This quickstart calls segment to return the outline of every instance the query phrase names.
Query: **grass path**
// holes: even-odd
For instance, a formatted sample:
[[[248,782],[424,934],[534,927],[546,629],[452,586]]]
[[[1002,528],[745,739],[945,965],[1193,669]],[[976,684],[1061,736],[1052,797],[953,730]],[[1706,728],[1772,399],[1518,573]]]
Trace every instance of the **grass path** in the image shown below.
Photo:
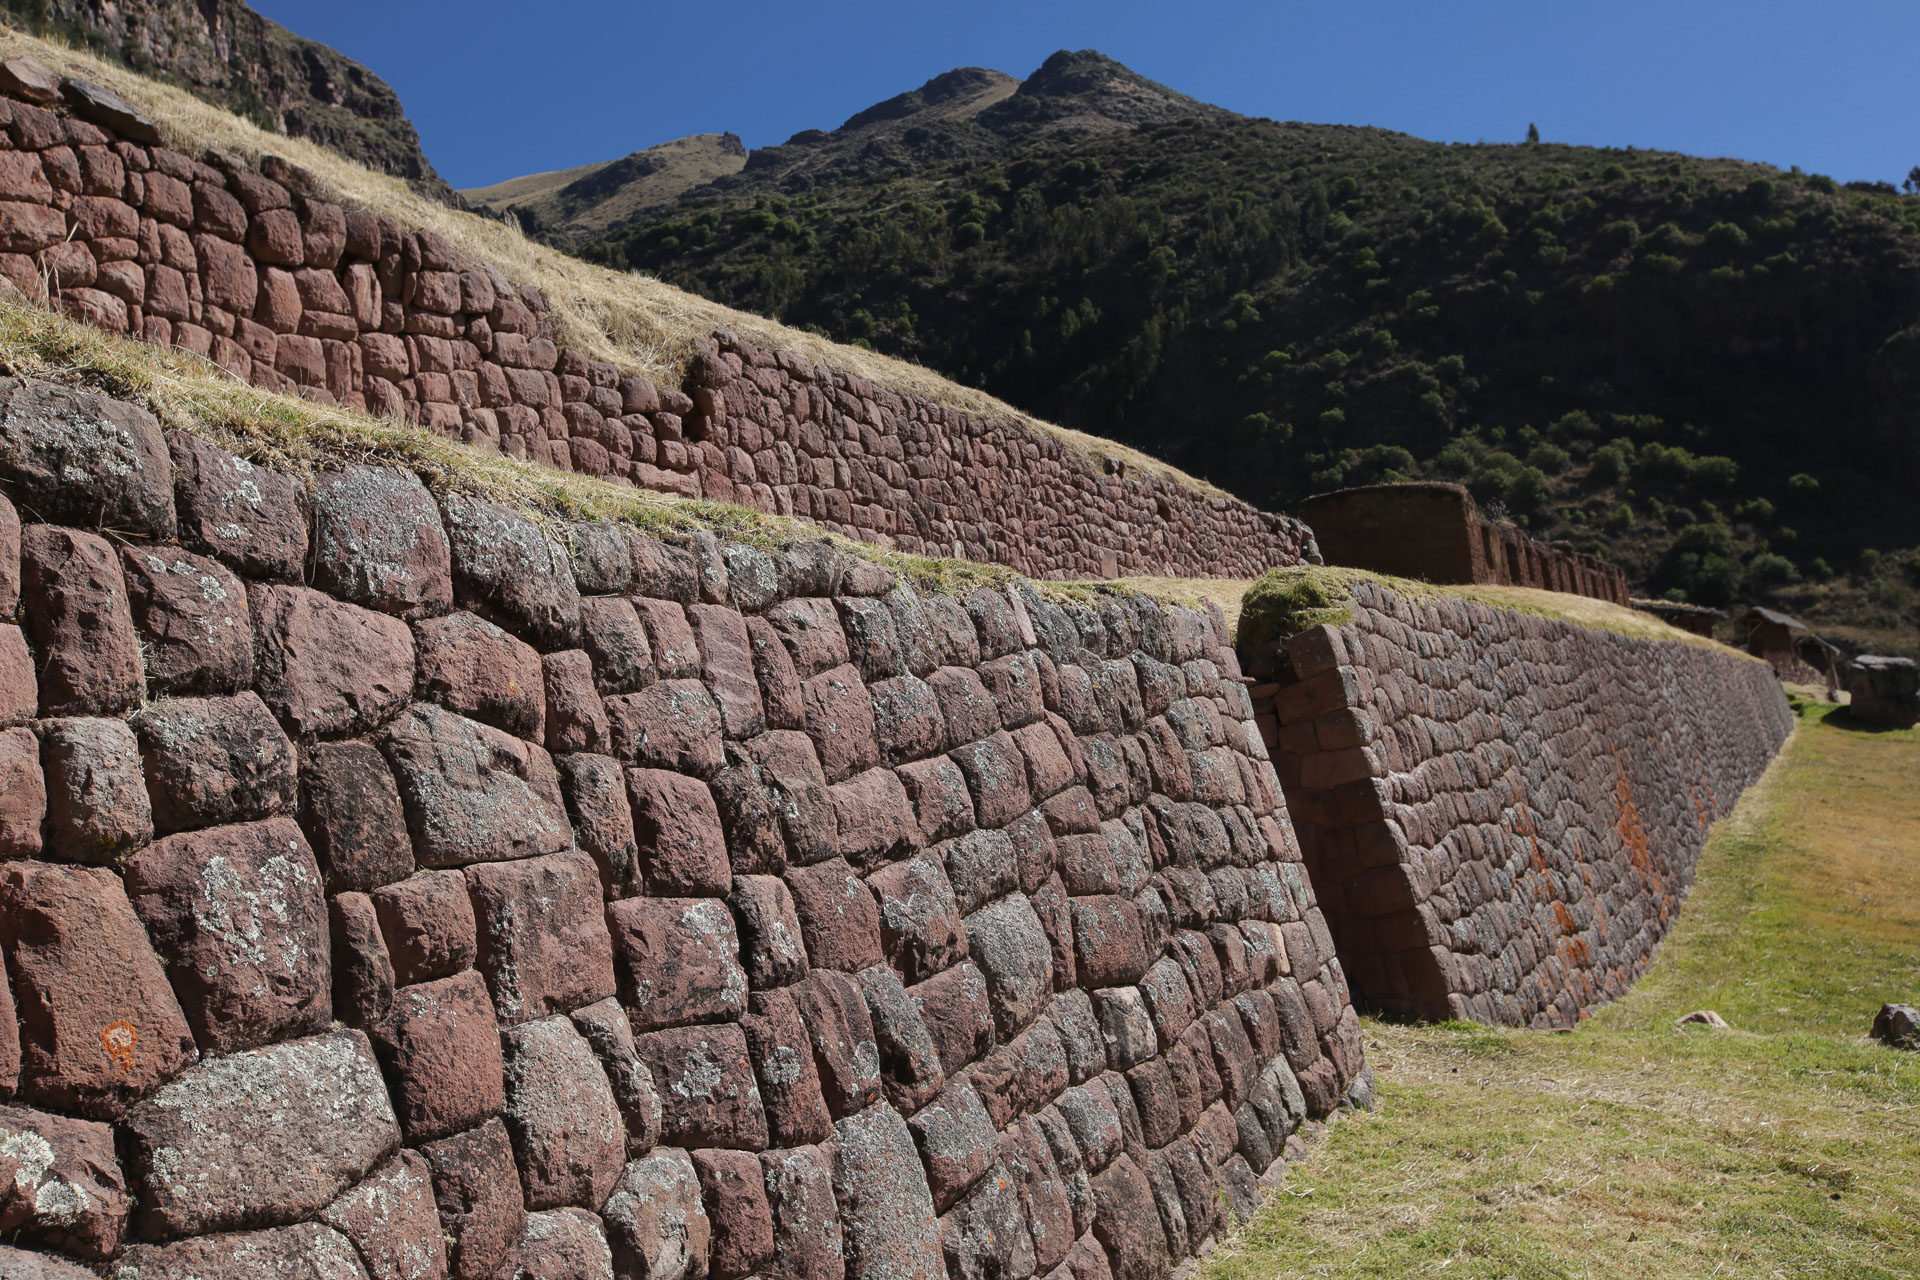
[[[1368,1051],[1379,1079],[1377,1111],[1339,1123],[1271,1205],[1203,1272],[1217,1280],[1287,1277],[1491,1277],[1664,1280],[1668,1277],[1920,1277],[1920,1056],[1881,1048],[1863,1034],[1882,1001],[1920,999],[1920,731],[1869,733],[1846,727],[1830,707],[1810,703],[1782,758],[1709,840],[1694,893],[1650,973],[1629,996],[1564,1035],[1367,1022]],[[1672,1020],[1699,1007],[1717,1009],[1735,1029],[1676,1028]]]

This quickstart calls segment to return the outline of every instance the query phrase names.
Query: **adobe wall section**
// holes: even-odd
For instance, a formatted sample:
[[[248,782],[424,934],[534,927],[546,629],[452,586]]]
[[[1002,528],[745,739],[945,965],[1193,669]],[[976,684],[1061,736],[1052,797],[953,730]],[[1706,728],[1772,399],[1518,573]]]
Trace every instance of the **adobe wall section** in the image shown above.
[[[1523,1026],[1568,1026],[1593,1004],[1619,997],[1644,970],[1690,887],[1707,830],[1761,774],[1792,728],[1792,715],[1770,667],[1740,656],[1685,643],[1637,639],[1454,599],[1412,602],[1373,582],[1354,588],[1352,621],[1337,627],[1315,627],[1250,657],[1259,722],[1274,755],[1311,874],[1357,998],[1389,1012]]]
[[[1584,595],[1627,605],[1629,584],[1623,570],[1564,544],[1539,542],[1513,524],[1484,519],[1465,487],[1442,483],[1411,483],[1359,487],[1317,495],[1301,503],[1300,516],[1313,528],[1324,562],[1440,584],[1488,584],[1524,586]]]
[[[489,449],[624,483],[809,519],[844,535],[905,551],[996,562],[1036,577],[1247,577],[1306,558],[1312,535],[1300,522],[1075,452],[1058,437],[886,391],[795,357],[717,335],[680,388],[665,388],[559,346],[541,294],[457,253],[439,236],[332,203],[292,165],[268,166],[286,185],[217,155],[218,168],[156,144],[152,125],[69,87],[83,120],[51,89],[38,103],[0,97],[0,279],[101,328],[198,353],[253,384],[406,421]]]
[[[0,578],[0,1273],[117,1276],[586,1277],[1158,1277],[1252,1208],[1298,1126],[1369,1089],[1358,1025],[1221,617],[1120,595],[1060,606],[1027,585],[960,598],[921,593],[822,541],[770,551],[700,535],[681,548],[610,523],[551,526],[456,491],[433,496],[411,471],[357,466],[296,483],[97,396],[0,382]]]

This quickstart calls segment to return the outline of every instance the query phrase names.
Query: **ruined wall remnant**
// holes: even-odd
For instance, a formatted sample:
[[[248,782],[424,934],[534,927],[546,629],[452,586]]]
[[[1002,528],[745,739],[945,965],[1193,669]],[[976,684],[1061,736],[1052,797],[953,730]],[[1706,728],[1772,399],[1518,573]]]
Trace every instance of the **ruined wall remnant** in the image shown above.
[[[1311,628],[1246,656],[1261,684],[1254,696],[1313,880],[1357,998],[1389,1012],[1527,1026],[1568,1025],[1595,1003],[1617,997],[1643,972],[1688,891],[1707,830],[1760,775],[1791,729],[1792,715],[1769,667],[1727,649],[1626,636],[1446,597],[1411,601],[1375,582],[1354,586],[1350,622]]]
[[[0,1182],[0,1274],[225,1280],[297,1274],[371,1280],[529,1276],[684,1278],[1158,1277],[1250,1209],[1296,1127],[1368,1089],[1357,1021],[1220,616],[1118,594],[1062,606],[1027,585],[925,594],[823,541],[770,550],[700,535],[683,548],[613,524],[554,525],[462,492],[431,493],[412,471],[357,464],[301,482],[249,464],[128,404],[12,380],[0,384]]]
[[[559,346],[543,296],[455,250],[443,237],[329,201],[311,177],[282,162],[269,167],[281,182],[218,154],[202,162],[155,143],[153,126],[98,99],[24,73],[0,79],[14,96],[0,98],[0,280],[103,329],[194,352],[253,384],[416,424],[481,447],[622,483],[806,518],[842,534],[905,551],[1001,563],[1034,577],[1247,577],[1306,558],[1311,536],[1301,522],[1096,456],[1021,423],[980,418],[717,333],[677,389]]]
[[[1629,598],[1625,571],[1565,544],[1539,542],[1513,524],[1484,519],[1465,487],[1444,483],[1409,483],[1359,487],[1317,495],[1301,503],[1300,516],[1312,527],[1325,562],[1439,584],[1490,584],[1523,586],[1589,596],[1625,605]]]

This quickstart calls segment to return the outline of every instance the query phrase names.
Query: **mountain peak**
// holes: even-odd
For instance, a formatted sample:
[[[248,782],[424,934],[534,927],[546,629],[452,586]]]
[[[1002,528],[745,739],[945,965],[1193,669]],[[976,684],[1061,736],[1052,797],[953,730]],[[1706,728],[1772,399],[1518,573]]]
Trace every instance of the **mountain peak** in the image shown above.
[[[1221,114],[1220,109],[1193,99],[1136,73],[1123,64],[1095,50],[1058,51],[1046,59],[1008,100],[981,114],[981,122],[996,131],[1061,130],[1104,131],[1172,118]]]

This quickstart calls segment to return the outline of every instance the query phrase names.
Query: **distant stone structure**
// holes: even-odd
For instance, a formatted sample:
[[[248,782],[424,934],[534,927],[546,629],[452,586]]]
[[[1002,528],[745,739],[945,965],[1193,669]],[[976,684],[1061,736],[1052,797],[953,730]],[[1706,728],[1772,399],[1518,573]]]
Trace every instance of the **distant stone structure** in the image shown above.
[[[676,389],[559,346],[543,295],[456,251],[443,237],[333,202],[305,172],[279,161],[259,173],[219,154],[200,161],[158,144],[158,131],[128,104],[100,88],[55,79],[27,58],[0,66],[0,288],[13,287],[100,328],[201,354],[251,384],[423,426],[449,438],[620,483],[808,519],[844,535],[902,551],[991,562],[1040,578],[1249,577],[1308,558],[1312,533],[1299,521],[1079,451],[1059,436],[888,391],[796,356],[716,334]]]
[[[1849,686],[1852,717],[1864,723],[1897,727],[1912,727],[1920,722],[1920,665],[1911,659],[1870,655],[1863,655],[1852,659]]]
[[[1589,596],[1625,605],[1629,598],[1625,571],[1569,546],[1538,541],[1514,525],[1485,519],[1468,491],[1460,485],[1436,482],[1380,485],[1345,489],[1310,497],[1300,505],[1299,514],[1313,530],[1324,562],[1441,584],[1497,584],[1539,588]]]
[[[1723,611],[1699,605],[1662,600],[1634,598],[1629,601],[1632,608],[1656,616],[1677,629],[1705,637],[1711,637],[1716,624],[1727,620],[1728,615]]]
[[[1749,653],[1768,662],[1782,681],[1838,689],[1840,682],[1838,672],[1839,649],[1819,637],[1800,619],[1757,605],[1748,608],[1737,620],[1746,630],[1746,648]]]

